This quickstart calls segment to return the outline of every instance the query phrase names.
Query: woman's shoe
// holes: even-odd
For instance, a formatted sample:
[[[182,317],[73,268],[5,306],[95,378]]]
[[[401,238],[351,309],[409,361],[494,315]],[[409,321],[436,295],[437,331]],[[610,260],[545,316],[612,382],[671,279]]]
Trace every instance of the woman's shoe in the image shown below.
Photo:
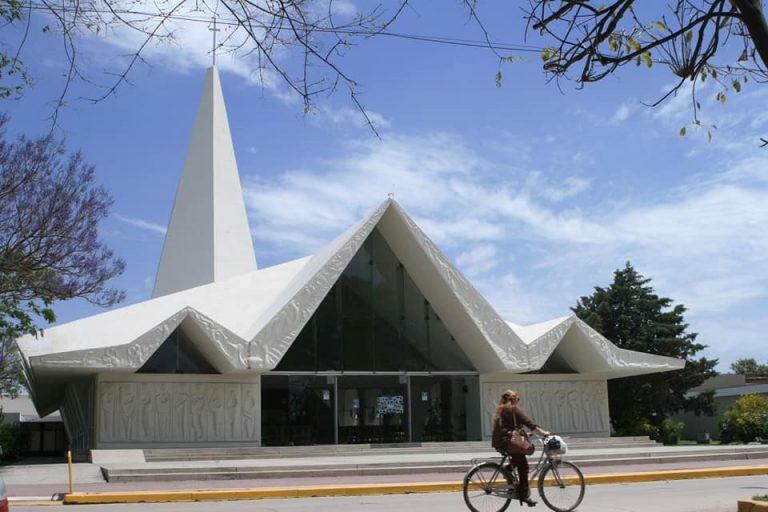
[[[524,503],[528,505],[528,507],[533,507],[537,505],[537,502],[531,499],[531,498],[528,498],[524,499],[520,499],[520,505],[521,507]]]

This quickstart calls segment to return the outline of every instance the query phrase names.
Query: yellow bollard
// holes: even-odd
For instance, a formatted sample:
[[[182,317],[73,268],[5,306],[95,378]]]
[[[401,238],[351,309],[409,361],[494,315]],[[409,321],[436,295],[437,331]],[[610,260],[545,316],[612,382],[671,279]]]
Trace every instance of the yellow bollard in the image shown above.
[[[73,492],[73,476],[72,455],[71,450],[68,450],[67,453],[68,470],[69,476],[69,493],[72,494]]]

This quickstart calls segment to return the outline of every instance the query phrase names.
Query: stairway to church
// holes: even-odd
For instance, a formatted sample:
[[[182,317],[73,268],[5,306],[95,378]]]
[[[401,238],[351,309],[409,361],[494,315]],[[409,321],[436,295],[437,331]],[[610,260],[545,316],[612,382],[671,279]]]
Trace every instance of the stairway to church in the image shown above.
[[[489,441],[472,441],[468,442],[442,442],[420,443],[328,445],[272,447],[155,448],[143,450],[146,462],[177,461],[205,461],[247,459],[259,459],[293,457],[358,456],[365,455],[410,454],[467,453],[473,453],[489,450]],[[573,437],[563,436],[571,449],[648,447],[659,446],[647,436],[627,437]]]
[[[347,445],[267,448],[185,449],[147,450],[149,457],[145,461],[100,463],[104,477],[109,482],[192,481],[215,480],[261,480],[324,477],[359,477],[384,475],[452,474],[456,476],[465,473],[474,459],[498,459],[498,454],[491,450],[486,442],[468,443],[427,443],[417,446],[395,446]],[[715,461],[742,461],[746,464],[753,464],[768,459],[768,445],[663,446],[642,437],[636,438],[572,438],[565,458],[576,463],[582,468],[631,466],[635,467],[667,465],[694,467]]]

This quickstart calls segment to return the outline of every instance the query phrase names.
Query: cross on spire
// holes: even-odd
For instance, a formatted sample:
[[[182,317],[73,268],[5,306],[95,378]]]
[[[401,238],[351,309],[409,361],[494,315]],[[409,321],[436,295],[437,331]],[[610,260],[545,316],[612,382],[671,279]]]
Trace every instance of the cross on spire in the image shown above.
[[[216,64],[216,54],[217,46],[216,37],[216,33],[220,31],[217,27],[217,18],[214,14],[212,25],[214,26],[208,28],[213,33],[213,46],[212,50],[213,66],[217,65]]]

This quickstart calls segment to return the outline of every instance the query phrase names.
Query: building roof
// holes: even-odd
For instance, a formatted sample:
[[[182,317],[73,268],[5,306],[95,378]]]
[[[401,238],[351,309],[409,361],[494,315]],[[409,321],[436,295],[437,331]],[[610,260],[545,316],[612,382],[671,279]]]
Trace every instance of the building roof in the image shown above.
[[[140,368],[176,328],[180,328],[215,368],[223,374],[261,372],[274,369],[371,232],[376,227],[476,369],[483,373],[540,371],[551,358],[570,371],[611,378],[683,368],[683,360],[620,349],[573,315],[529,326],[519,326],[505,321],[393,199],[388,199],[312,256],[257,270],[252,248],[216,69],[209,70],[187,160],[167,234],[153,299],[47,329],[40,338],[25,337],[18,340],[38,411],[49,411],[58,406],[55,395],[61,392],[59,383],[75,375],[103,372],[133,372]],[[230,245],[236,254],[225,256]]]
[[[505,322],[393,199],[384,202],[360,222],[312,256],[236,276],[224,281],[192,288],[47,329],[41,338],[24,337],[18,341],[29,366],[37,370],[78,371],[136,371],[175,329],[181,324],[221,373],[244,371],[266,371],[274,368],[372,230],[377,227],[477,369],[483,372],[522,372],[539,370],[556,349],[584,371],[620,376],[681,368],[682,362],[675,359],[619,349],[573,315],[526,327]]]

